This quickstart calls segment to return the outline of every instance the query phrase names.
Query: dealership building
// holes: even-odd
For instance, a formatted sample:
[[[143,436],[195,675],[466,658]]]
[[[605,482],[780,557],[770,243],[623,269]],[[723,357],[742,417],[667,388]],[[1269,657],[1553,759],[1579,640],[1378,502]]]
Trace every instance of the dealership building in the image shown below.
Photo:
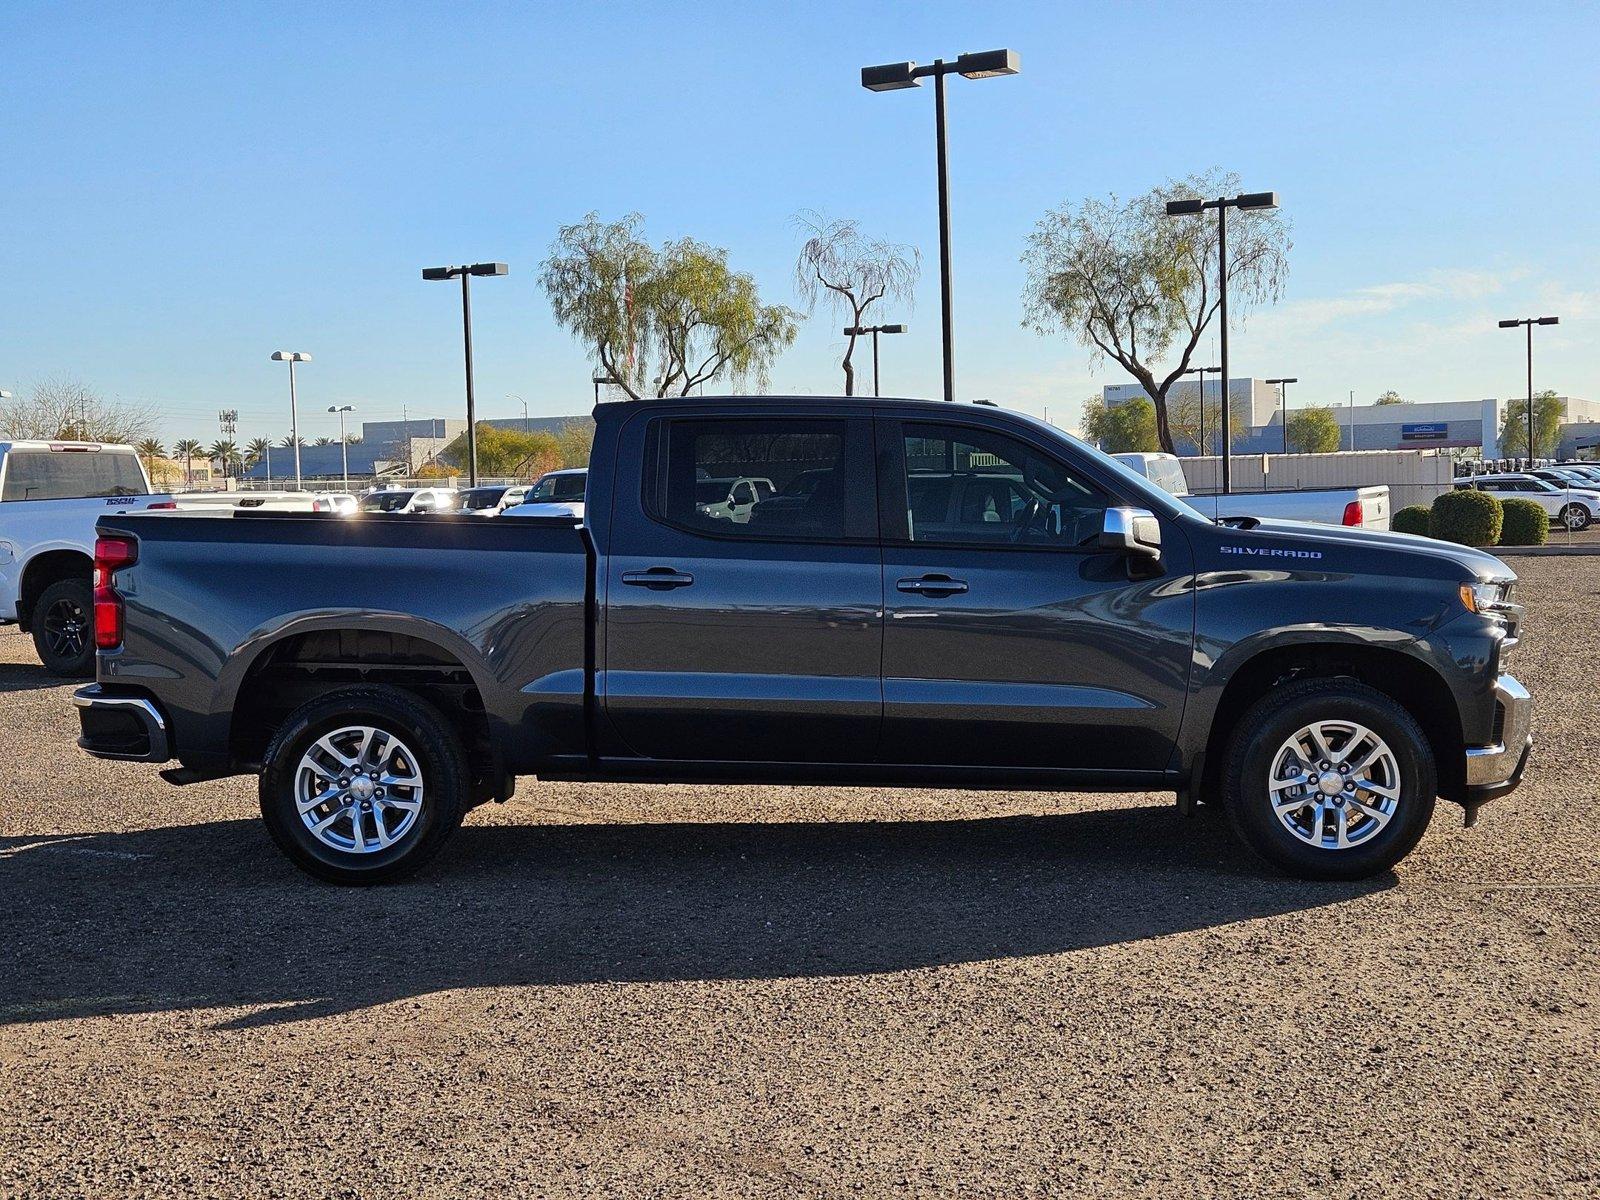
[[[1341,450],[1475,449],[1487,458],[1500,457],[1499,434],[1508,400],[1484,399],[1383,405],[1334,405],[1330,408],[1341,429]],[[1236,453],[1272,453],[1284,450],[1284,432],[1278,387],[1258,378],[1231,379],[1228,390]],[[1562,437],[1558,457],[1571,457],[1579,450],[1600,444],[1600,403],[1572,397],[1558,397],[1563,407]],[[1182,379],[1168,392],[1169,410],[1194,409],[1198,398],[1198,383]],[[1104,403],[1111,409],[1146,394],[1139,384],[1116,384],[1103,388]],[[1205,384],[1206,407],[1216,416],[1220,384],[1212,379]],[[1194,455],[1200,450],[1193,442],[1178,438],[1176,448],[1180,455]],[[1208,429],[1207,442],[1219,447],[1220,439]]]

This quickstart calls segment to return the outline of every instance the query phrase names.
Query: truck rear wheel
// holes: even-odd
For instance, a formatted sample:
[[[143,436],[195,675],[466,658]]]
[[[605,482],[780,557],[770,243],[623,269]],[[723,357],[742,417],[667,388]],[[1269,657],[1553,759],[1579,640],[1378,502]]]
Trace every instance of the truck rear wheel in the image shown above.
[[[319,878],[342,884],[384,884],[412,874],[436,854],[459,825],[467,806],[471,778],[460,738],[446,719],[430,704],[403,690],[381,686],[358,686],[331,692],[305,703],[285,720],[266,751],[259,789],[262,814],[274,842],[298,867]]]
[[[33,607],[30,624],[37,653],[46,671],[58,677],[83,678],[93,676],[95,669],[95,649],[91,584],[87,579],[68,578],[59,580],[45,588]]]
[[[1432,750],[1418,723],[1392,699],[1370,687],[1349,679],[1312,679],[1274,689],[1240,718],[1233,735],[1224,771],[1224,804],[1236,832],[1260,855],[1285,872],[1298,878],[1350,880],[1370,877],[1392,868],[1416,846],[1430,822],[1438,789]]]

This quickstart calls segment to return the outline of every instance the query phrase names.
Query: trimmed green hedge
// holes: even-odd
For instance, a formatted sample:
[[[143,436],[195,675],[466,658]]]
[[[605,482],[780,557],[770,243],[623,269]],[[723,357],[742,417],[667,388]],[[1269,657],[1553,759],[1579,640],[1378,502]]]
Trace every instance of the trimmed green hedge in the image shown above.
[[[1424,505],[1412,505],[1403,508],[1394,513],[1391,522],[1392,531],[1428,536],[1430,529],[1430,508]]]
[[[1543,507],[1535,501],[1519,498],[1509,498],[1500,501],[1503,514],[1502,530],[1499,544],[1509,546],[1531,546],[1542,545],[1547,542],[1549,530],[1549,517]]]
[[[1498,498],[1487,492],[1467,489],[1444,493],[1435,499],[1430,513],[1429,536],[1475,547],[1491,547],[1499,543],[1503,521],[1502,505]]]

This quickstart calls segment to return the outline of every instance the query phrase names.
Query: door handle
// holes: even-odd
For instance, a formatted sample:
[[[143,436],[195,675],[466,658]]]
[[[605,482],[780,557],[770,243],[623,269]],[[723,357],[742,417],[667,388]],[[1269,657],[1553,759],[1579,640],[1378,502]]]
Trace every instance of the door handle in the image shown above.
[[[969,590],[967,581],[955,579],[943,574],[929,574],[918,579],[904,578],[897,582],[897,590],[902,592],[928,595],[936,597],[965,593]]]
[[[692,574],[681,572],[669,567],[653,567],[645,571],[623,573],[621,579],[624,584],[646,587],[655,590],[664,591],[691,585],[695,581]]]

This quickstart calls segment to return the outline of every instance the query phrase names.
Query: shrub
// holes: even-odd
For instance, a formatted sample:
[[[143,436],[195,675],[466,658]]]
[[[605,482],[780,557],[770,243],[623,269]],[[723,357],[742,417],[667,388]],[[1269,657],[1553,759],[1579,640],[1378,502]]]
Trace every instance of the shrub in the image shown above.
[[[1489,493],[1476,490],[1457,490],[1442,494],[1435,500],[1430,513],[1429,536],[1475,547],[1486,547],[1496,545],[1501,533],[1503,517],[1500,499]]]
[[[1428,535],[1430,531],[1430,509],[1424,505],[1410,505],[1399,510],[1392,516],[1391,527],[1394,531],[1411,534]]]
[[[1549,531],[1549,517],[1541,505],[1529,499],[1510,498],[1501,501],[1503,513],[1502,531],[1499,544],[1509,546],[1529,546],[1546,544]]]

